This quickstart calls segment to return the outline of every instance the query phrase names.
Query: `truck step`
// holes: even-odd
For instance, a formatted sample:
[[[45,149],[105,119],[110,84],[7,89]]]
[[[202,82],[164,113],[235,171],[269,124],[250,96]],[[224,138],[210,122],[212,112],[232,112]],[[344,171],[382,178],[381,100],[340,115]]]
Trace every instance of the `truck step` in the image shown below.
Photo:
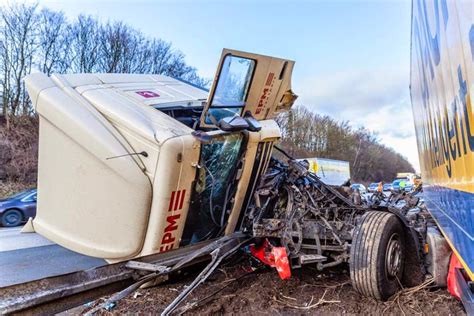
[[[301,265],[310,263],[319,262],[323,262],[327,260],[327,257],[321,255],[315,254],[307,254],[299,256],[299,261]]]
[[[290,258],[292,268],[301,268],[302,265],[312,263],[319,262],[323,262],[327,260],[327,257],[321,255],[315,254],[303,254],[301,255],[295,256]]]

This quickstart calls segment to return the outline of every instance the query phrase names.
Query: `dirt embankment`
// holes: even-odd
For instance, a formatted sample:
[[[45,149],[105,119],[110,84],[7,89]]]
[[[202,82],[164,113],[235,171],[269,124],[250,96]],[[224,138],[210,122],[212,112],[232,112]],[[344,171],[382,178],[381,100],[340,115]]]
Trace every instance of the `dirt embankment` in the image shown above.
[[[280,280],[275,270],[266,268],[253,272],[248,260],[235,264],[228,264],[215,272],[211,279],[195,290],[187,300],[181,304],[176,314],[214,315],[220,314],[271,315],[299,315],[303,314],[320,315],[350,314],[377,315],[465,315],[462,305],[444,289],[433,288],[428,285],[413,289],[406,289],[386,302],[382,302],[362,296],[351,287],[350,280],[347,269],[343,267],[322,273],[310,266],[295,272],[290,280]],[[141,289],[121,301],[110,311],[100,310],[101,315],[134,314],[158,314],[193,280],[194,275],[190,275],[177,282],[166,284],[155,288]]]
[[[38,119],[35,117],[17,117],[11,122],[11,126],[8,130],[4,121],[0,116],[0,198],[4,197],[27,188],[36,187],[37,171],[38,141]]]

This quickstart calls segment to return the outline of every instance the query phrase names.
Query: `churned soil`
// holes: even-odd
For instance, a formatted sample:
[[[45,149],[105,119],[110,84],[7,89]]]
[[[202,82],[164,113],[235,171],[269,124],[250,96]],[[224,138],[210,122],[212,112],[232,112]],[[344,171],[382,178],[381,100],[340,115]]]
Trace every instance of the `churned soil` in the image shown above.
[[[174,314],[204,315],[211,314],[284,315],[299,315],[303,314],[322,315],[344,314],[403,315],[465,315],[462,304],[450,295],[446,289],[433,288],[428,283],[413,289],[405,289],[386,302],[382,302],[362,296],[352,288],[347,267],[341,267],[323,272],[317,271],[315,267],[307,266],[300,270],[294,271],[290,280],[281,280],[274,269],[257,266],[251,259],[242,259],[238,262],[229,262],[214,272],[210,278],[193,292],[178,308]],[[115,307],[108,310],[102,309],[97,313],[103,315],[132,314],[158,314],[190,283],[198,273],[194,272],[183,276],[180,280],[163,284],[157,287],[139,290],[118,302]],[[85,312],[105,300],[105,298],[95,302],[82,311]]]

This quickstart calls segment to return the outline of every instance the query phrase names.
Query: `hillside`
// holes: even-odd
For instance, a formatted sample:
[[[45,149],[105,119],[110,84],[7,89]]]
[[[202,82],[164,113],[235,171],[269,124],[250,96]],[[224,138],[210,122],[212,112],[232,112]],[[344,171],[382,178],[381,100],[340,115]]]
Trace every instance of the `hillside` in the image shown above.
[[[29,187],[36,187],[37,169],[38,135],[38,120],[36,116],[28,116],[15,118],[10,129],[7,130],[5,119],[0,115],[0,198]]]

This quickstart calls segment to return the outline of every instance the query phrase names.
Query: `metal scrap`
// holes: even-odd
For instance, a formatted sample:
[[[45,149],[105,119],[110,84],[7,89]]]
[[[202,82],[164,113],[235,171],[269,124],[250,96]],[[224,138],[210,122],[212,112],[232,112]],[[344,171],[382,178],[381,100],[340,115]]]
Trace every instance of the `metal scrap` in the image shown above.
[[[420,200],[416,195],[417,191],[412,194],[404,192],[387,197],[381,192],[376,193],[366,200],[348,187],[336,187],[325,184],[315,174],[308,171],[308,167],[304,162],[297,161],[277,147],[288,159],[287,163],[273,157],[266,173],[261,179],[254,196],[254,200],[244,219],[243,231],[249,233],[256,238],[269,238],[275,246],[285,246],[293,268],[298,267],[305,263],[317,262],[317,268],[321,270],[325,268],[343,263],[348,261],[353,232],[363,214],[369,210],[376,210],[396,213],[408,228],[416,241],[423,239],[423,228],[415,229],[416,225],[427,228],[419,221],[412,223],[408,223],[405,217],[408,211],[414,208],[419,204]]]
[[[357,218],[363,214],[368,208],[362,205],[357,205],[352,201],[350,196],[344,195],[343,191],[325,184],[302,163],[292,159],[285,163],[272,157],[267,173],[263,176],[254,196],[255,201],[248,212],[248,216],[244,225],[244,231],[251,232],[254,237],[264,237],[269,238],[285,247],[291,258],[294,267],[307,262],[319,262],[318,267],[322,268],[344,262],[348,260],[347,252]],[[318,259],[306,260],[309,257]]]

